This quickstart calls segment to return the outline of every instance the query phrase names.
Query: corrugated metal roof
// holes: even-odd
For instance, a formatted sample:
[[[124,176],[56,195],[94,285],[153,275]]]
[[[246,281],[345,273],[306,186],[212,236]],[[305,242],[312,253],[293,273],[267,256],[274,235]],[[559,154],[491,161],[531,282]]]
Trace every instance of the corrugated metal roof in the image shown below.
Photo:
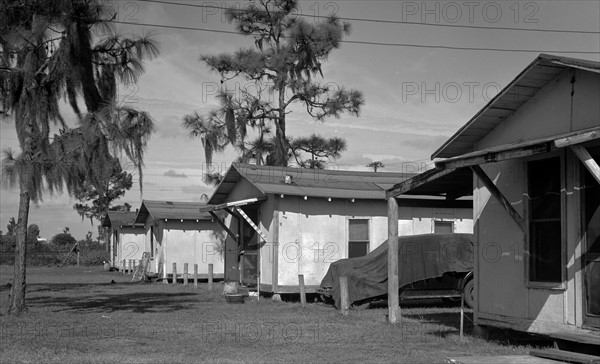
[[[103,221],[102,225],[103,227],[122,226],[131,226],[135,224],[136,217],[137,213],[136,212],[114,211],[109,211]]]
[[[414,173],[365,172],[351,171],[306,169],[286,167],[260,166],[247,164],[233,163],[221,182],[209,200],[208,204],[220,204],[226,202],[227,197],[237,182],[243,178],[256,187],[260,194],[279,194],[299,196],[334,198],[380,199],[385,199],[385,190],[396,183],[412,177]],[[292,176],[292,183],[288,184],[284,181],[286,175]]]
[[[449,158],[475,151],[473,146],[534,95],[552,79],[568,68],[577,68],[592,72],[600,73],[600,62],[543,54],[541,54],[527,67],[495,97],[468,122],[462,127],[437,150],[432,154],[432,158]]]
[[[203,213],[199,212],[200,207],[206,206],[206,203],[198,202],[179,202],[165,201],[143,200],[135,221],[138,223],[143,223],[147,220],[148,216],[151,216],[153,220],[168,219],[199,220],[211,220],[212,218],[209,213]]]

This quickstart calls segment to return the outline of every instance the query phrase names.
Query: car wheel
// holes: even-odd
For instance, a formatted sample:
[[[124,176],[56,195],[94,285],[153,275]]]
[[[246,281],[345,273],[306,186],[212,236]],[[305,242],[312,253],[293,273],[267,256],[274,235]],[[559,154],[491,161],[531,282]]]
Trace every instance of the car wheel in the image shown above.
[[[466,284],[463,291],[465,304],[470,308],[474,308],[474,280],[470,279]]]

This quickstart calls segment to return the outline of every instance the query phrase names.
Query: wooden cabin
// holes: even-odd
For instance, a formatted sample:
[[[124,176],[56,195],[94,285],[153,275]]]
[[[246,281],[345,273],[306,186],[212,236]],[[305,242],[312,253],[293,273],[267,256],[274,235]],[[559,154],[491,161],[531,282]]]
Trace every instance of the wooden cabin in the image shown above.
[[[225,280],[241,282],[275,294],[299,292],[299,275],[303,275],[307,292],[315,292],[332,262],[340,259],[364,255],[376,248],[387,239],[387,220],[385,190],[399,179],[406,179],[414,174],[287,168],[233,163],[202,212],[227,211],[226,218],[214,217],[228,233],[225,246]],[[472,200],[447,200],[443,197],[427,197],[411,196],[402,199],[399,220],[399,235],[458,232],[472,234]]]
[[[474,322],[479,328],[492,327],[508,328],[586,343],[600,344],[600,166],[600,63],[585,60],[541,54],[493,99],[431,156],[437,160],[436,168],[410,180],[399,183],[386,193],[390,201],[420,190],[446,191],[443,180],[460,182],[459,174],[473,171],[472,182],[474,230],[477,240],[475,267],[475,295]]]
[[[142,225],[145,233],[145,251],[150,252],[150,261],[149,268],[150,272],[158,274],[159,278],[166,279],[173,276],[173,263],[176,263],[177,275],[182,276],[184,264],[188,263],[188,273],[192,276],[194,264],[198,264],[198,273],[200,278],[208,278],[209,263],[213,265],[213,278],[223,278],[223,244],[225,237],[224,232],[209,213],[202,213],[198,210],[206,205],[205,203],[195,202],[155,201],[143,200],[136,217],[135,223]]]
[[[107,241],[109,245],[110,263],[111,267],[119,269],[123,268],[123,260],[134,260],[137,262],[141,259],[142,255],[145,250],[145,232],[143,226],[135,223],[136,212],[109,211],[102,222],[102,227],[108,228]]]

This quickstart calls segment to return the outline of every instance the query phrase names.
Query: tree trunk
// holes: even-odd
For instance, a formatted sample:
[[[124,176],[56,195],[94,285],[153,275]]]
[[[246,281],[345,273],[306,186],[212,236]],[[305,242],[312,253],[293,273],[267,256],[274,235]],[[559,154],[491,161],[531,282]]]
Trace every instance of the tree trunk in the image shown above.
[[[286,167],[288,160],[288,149],[286,137],[286,116],[284,107],[285,101],[285,86],[280,86],[278,92],[279,100],[279,117],[277,122],[278,126],[276,131],[276,135],[279,158],[277,165]]]
[[[14,275],[13,284],[10,297],[8,313],[15,315],[22,313],[25,308],[26,274],[27,234],[28,219],[30,203],[30,195],[27,188],[27,183],[24,176],[20,176],[20,196],[18,218],[16,233],[16,242],[14,268]]]

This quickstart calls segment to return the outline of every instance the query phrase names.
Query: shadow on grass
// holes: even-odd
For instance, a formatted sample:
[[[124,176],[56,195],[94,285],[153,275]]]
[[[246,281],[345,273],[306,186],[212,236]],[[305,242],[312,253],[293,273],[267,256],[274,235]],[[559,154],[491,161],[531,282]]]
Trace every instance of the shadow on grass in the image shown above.
[[[132,292],[140,283],[129,283],[109,284],[44,284],[29,286],[27,302],[29,306],[49,307],[55,311],[94,312],[107,312],[128,311],[136,313],[165,313],[193,309],[197,303],[208,302],[213,300],[212,294],[201,295],[196,292],[180,292],[176,291],[168,292]],[[113,293],[116,289],[118,292]]]

